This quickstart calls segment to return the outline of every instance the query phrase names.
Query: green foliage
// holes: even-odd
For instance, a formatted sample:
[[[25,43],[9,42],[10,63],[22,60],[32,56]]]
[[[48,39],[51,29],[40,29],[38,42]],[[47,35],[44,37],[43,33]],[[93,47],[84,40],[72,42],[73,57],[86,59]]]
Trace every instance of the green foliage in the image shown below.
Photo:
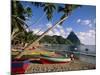
[[[73,45],[80,45],[81,43],[79,39],[75,34],[73,31],[72,31],[67,38],[63,38],[62,36],[56,36],[58,35],[50,36],[48,35],[44,36],[44,38],[40,40],[40,43],[45,43],[56,44],[60,44]]]
[[[12,1],[12,15],[11,13],[12,17],[12,26],[11,33],[12,33],[17,30],[14,35],[18,33],[19,33],[21,34],[17,35],[13,41],[15,40],[19,40],[20,42],[27,43],[34,41],[39,37],[41,36],[33,35],[33,32],[29,31],[31,32],[27,32],[26,29],[25,22],[22,22],[26,20],[26,17],[30,17],[32,15],[32,11],[30,7],[25,8],[25,6],[24,8],[20,1]],[[46,14],[48,20],[51,20],[54,15],[53,15],[56,10],[57,12],[57,8],[59,13],[60,12],[62,13],[62,17],[61,15],[60,20],[64,19],[65,17],[70,15],[73,9],[77,8],[79,6],[75,5],[66,4],[62,6],[61,6],[51,3],[44,3],[34,2],[36,3],[29,2],[35,5],[37,7],[41,7]],[[55,36],[50,36],[46,35],[45,37],[44,35],[44,38],[40,40],[40,43],[49,43],[54,44],[52,43],[57,44],[72,44],[76,42],[75,41],[75,40],[67,38],[68,39],[62,38],[64,37],[53,35]],[[60,23],[61,25],[64,21]],[[79,43],[79,39],[78,42],[75,43],[78,43]],[[76,39],[78,38],[73,38]]]
[[[71,42],[70,42],[66,39],[61,36],[53,35],[55,36],[50,36],[46,35],[45,37],[44,35],[44,38],[40,40],[40,43],[44,43],[55,44],[66,44],[69,45],[67,44],[71,45]]]
[[[23,7],[23,6],[20,1],[12,1],[11,5],[12,7],[12,15],[14,15],[24,20],[26,20],[25,16],[26,17],[27,16],[31,16],[32,15],[32,11],[30,7],[25,7],[27,8]]]
[[[56,5],[52,3],[46,3],[34,2],[35,3],[31,3],[33,4],[37,7],[42,7],[44,12],[45,12],[48,20],[51,20],[53,16],[54,11],[56,11]]]
[[[62,13],[62,15],[60,19],[61,20],[67,16],[71,16],[70,15],[74,9],[78,8],[79,6],[80,8],[80,5],[76,5],[66,4],[63,6],[59,6],[58,8],[58,12],[61,13]],[[62,24],[64,21],[59,24],[62,25]]]
[[[19,34],[20,33],[24,33],[22,32],[26,33],[27,31],[26,32],[26,27],[28,27],[28,25],[26,25],[24,21],[26,20],[26,17],[30,17],[32,15],[32,11],[30,7],[25,8],[25,6],[24,8],[20,1],[12,1],[11,4],[12,8],[11,15],[12,19],[10,20],[12,21],[11,26],[12,26],[11,31],[12,39],[13,37],[12,41],[14,39],[13,36],[14,38],[16,34],[17,35],[16,38]]]

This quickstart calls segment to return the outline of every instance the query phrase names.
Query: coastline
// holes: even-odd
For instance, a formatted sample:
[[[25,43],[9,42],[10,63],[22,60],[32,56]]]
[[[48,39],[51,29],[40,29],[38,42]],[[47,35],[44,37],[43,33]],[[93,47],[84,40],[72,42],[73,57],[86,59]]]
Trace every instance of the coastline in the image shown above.
[[[24,73],[27,74],[34,73],[38,73],[53,72],[59,72],[70,71],[85,70],[89,70],[96,69],[96,64],[94,64],[82,61],[80,59],[76,59],[67,63],[62,63],[58,64],[60,63],[48,64],[34,63],[30,62],[28,68],[27,66],[27,70],[26,68]],[[32,59],[34,58],[35,60],[39,58],[35,55],[37,57],[32,56],[34,55],[30,53],[34,52],[34,50],[29,50],[31,51],[24,51],[26,52],[22,53],[23,57],[22,55],[21,60],[29,59],[33,58]],[[16,55],[20,54],[18,53],[20,52],[12,52],[12,59],[16,57]],[[15,60],[17,61],[16,58]]]
[[[33,64],[32,62],[25,72],[26,74],[31,73],[39,73],[52,72],[57,72],[70,71],[84,70],[89,70],[96,69],[96,65],[94,64],[86,63],[79,60],[75,60],[68,63],[58,64]]]

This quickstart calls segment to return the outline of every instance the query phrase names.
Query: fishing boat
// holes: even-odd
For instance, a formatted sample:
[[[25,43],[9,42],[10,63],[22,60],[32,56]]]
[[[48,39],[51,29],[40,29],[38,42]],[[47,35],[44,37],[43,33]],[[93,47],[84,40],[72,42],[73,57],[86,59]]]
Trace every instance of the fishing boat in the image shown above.
[[[45,59],[50,61],[59,62],[68,62],[72,60],[70,58],[62,57],[64,58],[54,57],[42,57],[42,59]]]
[[[40,59],[43,64],[51,63],[49,64],[54,63],[66,63],[71,61],[71,59],[67,57],[57,55],[55,56],[43,55],[41,55]]]
[[[11,65],[12,69],[11,70],[12,74],[24,74],[26,69],[28,68],[29,64],[30,63],[24,63],[21,61],[13,61]]]

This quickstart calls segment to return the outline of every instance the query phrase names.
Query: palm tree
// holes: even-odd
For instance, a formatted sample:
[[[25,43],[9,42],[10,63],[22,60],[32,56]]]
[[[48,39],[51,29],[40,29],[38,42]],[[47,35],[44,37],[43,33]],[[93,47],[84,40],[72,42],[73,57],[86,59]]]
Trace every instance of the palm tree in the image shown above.
[[[51,30],[56,27],[57,25],[62,24],[71,15],[72,11],[76,8],[80,6],[77,6],[77,5],[65,5],[65,7],[62,7],[62,10],[61,10],[61,6],[60,7],[58,7],[60,9],[58,10],[59,12],[63,12],[63,15],[61,16],[60,20],[54,24],[53,26],[47,29],[43,34],[41,34],[41,36],[34,41],[33,39],[24,49],[24,50],[27,50],[32,47],[37,45],[38,43]],[[52,19],[53,13],[55,9],[55,7],[53,6],[53,4],[50,4],[50,3],[47,4],[45,3],[44,4],[39,4],[41,8],[42,7],[44,9],[44,12],[46,12],[47,18],[48,20],[51,20]],[[21,54],[19,54],[16,58],[20,58],[24,52],[21,53]],[[50,6],[52,6],[50,7]],[[57,7],[56,7],[57,8]]]
[[[50,20],[51,20],[53,16],[53,14],[56,9],[56,8],[55,4],[49,3],[44,3],[42,6],[45,13],[46,11],[47,19]]]
[[[56,9],[56,4],[49,3],[45,3],[36,2],[32,3],[32,4],[37,7],[42,7],[44,12],[45,12],[48,20],[51,20],[53,16],[53,14]]]
[[[28,50],[29,48],[35,45],[37,44],[35,43],[38,43],[47,33],[58,25],[61,24],[69,17],[73,10],[77,8],[78,7],[80,6],[74,5],[67,5],[67,3],[64,8],[62,6],[62,10],[60,6],[59,8],[59,12],[63,12],[64,13],[59,21],[53,25],[53,26],[49,28],[42,34],[41,35],[39,38],[31,43],[26,47],[24,48]],[[52,13],[51,12],[53,12],[53,11],[49,9],[51,8],[46,5],[44,5],[44,9],[46,10],[44,10],[47,14],[48,15],[47,18],[49,21],[48,17],[49,18],[51,19]],[[54,9],[53,5],[49,4],[48,5],[52,6],[50,7]],[[51,14],[50,16],[50,12]]]
[[[26,28],[29,26],[25,23],[26,17],[30,17],[32,15],[32,11],[30,7],[24,8],[23,6],[19,1],[13,0],[12,3],[11,7],[12,5],[12,15],[11,13],[12,17],[11,15],[12,19],[12,21],[11,19],[12,23],[11,26],[12,24],[11,32],[11,36],[12,40],[18,35],[19,35],[20,32],[26,32]]]

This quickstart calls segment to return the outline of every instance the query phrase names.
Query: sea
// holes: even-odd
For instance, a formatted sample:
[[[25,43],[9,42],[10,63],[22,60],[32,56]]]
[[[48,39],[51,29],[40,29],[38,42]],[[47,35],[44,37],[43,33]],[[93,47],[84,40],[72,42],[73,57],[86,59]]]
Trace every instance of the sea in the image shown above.
[[[73,52],[74,54],[78,54],[78,57],[81,61],[90,63],[95,64],[96,64],[96,45],[73,45],[73,46],[62,44],[51,44],[53,45],[50,44],[46,44],[42,47],[47,50],[52,51],[58,52],[64,55],[68,53],[69,52]]]

